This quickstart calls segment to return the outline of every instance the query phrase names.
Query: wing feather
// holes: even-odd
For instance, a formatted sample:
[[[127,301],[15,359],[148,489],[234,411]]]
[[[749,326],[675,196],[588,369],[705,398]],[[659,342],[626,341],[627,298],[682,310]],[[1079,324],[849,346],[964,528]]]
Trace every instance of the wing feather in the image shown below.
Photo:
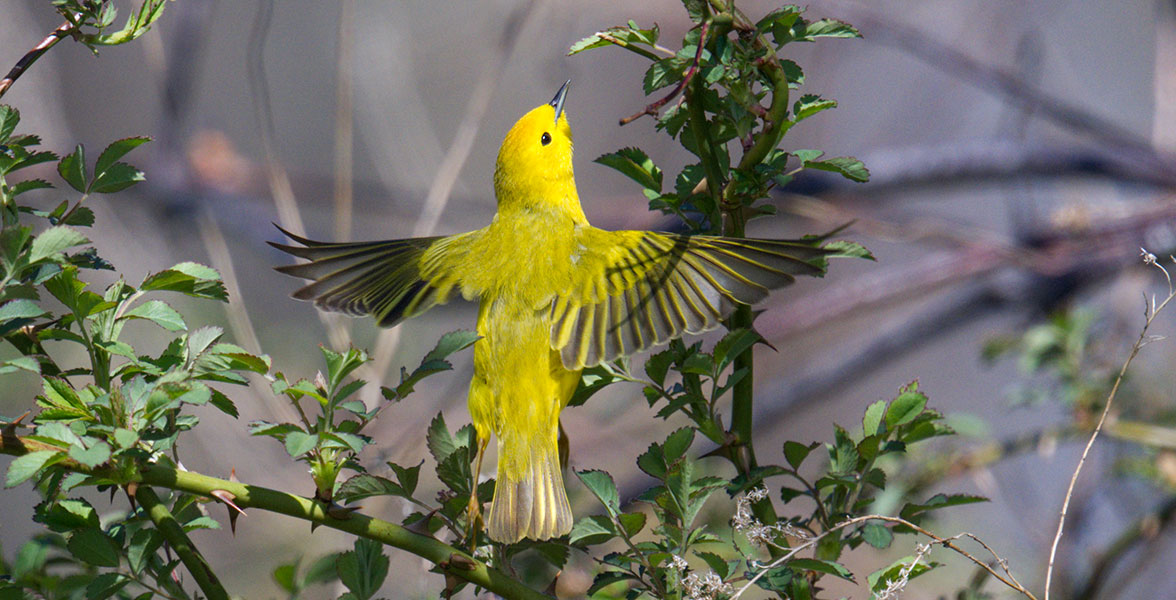
[[[688,333],[698,333],[715,327],[739,305],[762,301],[771,290],[792,283],[798,275],[823,275],[825,256],[833,252],[819,247],[819,239],[795,241],[691,236],[630,231],[610,232],[588,227],[581,231],[580,247],[586,250],[577,260],[578,270],[567,290],[557,293],[551,304],[551,346],[560,351],[565,368],[578,369],[637,352]]]
[[[441,258],[450,247],[461,241],[462,236],[418,238],[372,242],[327,243],[315,241],[279,229],[299,246],[268,242],[272,246],[309,262],[275,268],[278,272],[313,281],[291,294],[294,298],[313,301],[320,309],[355,315],[372,315],[381,327],[389,327],[449,300],[461,283],[454,270]]]

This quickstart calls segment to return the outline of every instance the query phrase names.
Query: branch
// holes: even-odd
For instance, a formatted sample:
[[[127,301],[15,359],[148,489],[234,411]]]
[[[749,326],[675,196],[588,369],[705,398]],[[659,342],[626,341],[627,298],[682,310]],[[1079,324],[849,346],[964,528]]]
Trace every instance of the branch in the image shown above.
[[[196,581],[198,586],[210,600],[229,600],[229,595],[207,562],[194,545],[181,526],[166,506],[149,486],[142,485],[137,487],[133,497],[141,504],[160,533],[167,541]]]
[[[904,526],[932,540],[934,544],[941,545],[966,558],[998,580],[1032,600],[1037,600],[1035,595],[1017,581],[1008,568],[1006,559],[999,556],[989,545],[973,534],[967,532],[963,532],[950,537],[942,537],[903,518],[875,514],[857,517],[844,521],[789,549],[787,553],[766,565],[730,598],[736,600],[759,579],[773,568],[790,560],[803,550],[815,547],[820,540],[831,533],[841,530],[853,525],[874,521],[882,521]],[[955,543],[962,538],[969,538],[982,546],[1001,567],[1003,575],[986,562],[965,550]]]
[[[1069,506],[1077,480],[1092,447],[1103,427],[1114,401],[1121,383],[1129,367],[1142,348],[1152,339],[1147,336],[1147,332],[1158,313],[1164,309],[1176,296],[1176,291],[1172,286],[1172,281],[1166,269],[1156,262],[1156,257],[1143,250],[1145,263],[1154,265],[1163,271],[1169,282],[1169,295],[1157,306],[1154,296],[1149,303],[1145,294],[1145,322],[1131,351],[1115,378],[1098,421],[1085,446],[1073,473],[1064,497],[1055,536],[1051,546],[1046,574],[1044,593],[1045,600],[1050,599],[1050,590],[1057,552],[1063,533]]]
[[[0,98],[4,95],[11,86],[23,73],[33,63],[38,59],[49,49],[55,45],[62,39],[73,34],[78,27],[74,22],[67,20],[21,58],[0,82]]]
[[[301,496],[264,487],[240,483],[158,465],[148,465],[142,468],[135,481],[143,485],[170,489],[216,500],[218,495],[230,494],[236,507],[250,507],[286,515],[383,543],[410,552],[435,564],[444,575],[460,578],[506,598],[529,600],[551,600],[550,596],[533,590],[507,575],[473,558],[467,553],[432,537],[417,533],[399,525],[354,512],[341,519],[330,515],[326,506]],[[0,453],[18,456],[40,450],[62,451],[60,447],[15,435],[14,428],[4,428]],[[102,467],[92,469],[67,458],[55,465],[77,472],[102,476],[107,474]]]

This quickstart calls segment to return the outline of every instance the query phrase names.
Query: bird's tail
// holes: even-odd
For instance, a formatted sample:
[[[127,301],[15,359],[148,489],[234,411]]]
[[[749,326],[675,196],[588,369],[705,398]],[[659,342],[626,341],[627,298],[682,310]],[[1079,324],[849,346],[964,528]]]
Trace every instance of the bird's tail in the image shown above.
[[[489,536],[498,542],[513,543],[525,538],[542,540],[563,535],[571,531],[573,518],[565,489],[556,441],[554,436],[537,436],[527,441],[500,437],[498,443],[498,467],[497,482],[486,528]]]

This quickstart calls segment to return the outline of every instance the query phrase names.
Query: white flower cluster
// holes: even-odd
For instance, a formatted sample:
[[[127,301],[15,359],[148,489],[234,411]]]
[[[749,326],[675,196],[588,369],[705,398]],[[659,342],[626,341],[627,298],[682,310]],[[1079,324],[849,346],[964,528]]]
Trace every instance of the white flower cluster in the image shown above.
[[[917,544],[914,559],[899,572],[897,579],[888,581],[885,589],[875,594],[875,600],[893,600],[897,599],[909,581],[911,575],[916,566],[929,552],[931,548],[930,544]]]
[[[794,527],[789,523],[766,525],[759,521],[754,515],[751,508],[751,504],[767,498],[769,492],[766,488],[760,487],[751,490],[737,500],[736,511],[731,521],[732,526],[735,530],[744,534],[750,543],[760,546],[776,545],[773,540],[778,533],[804,539],[809,537],[808,533]]]
[[[723,581],[721,577],[712,571],[700,577],[697,573],[689,573],[682,581],[686,600],[716,600],[728,596],[734,592],[734,587]]]

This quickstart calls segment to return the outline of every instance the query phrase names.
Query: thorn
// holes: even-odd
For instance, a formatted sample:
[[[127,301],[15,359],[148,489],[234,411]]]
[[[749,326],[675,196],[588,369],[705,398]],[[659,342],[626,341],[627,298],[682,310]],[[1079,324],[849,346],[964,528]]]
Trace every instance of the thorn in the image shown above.
[[[336,503],[332,502],[327,505],[326,512],[329,517],[339,520],[346,520],[350,519],[351,515],[362,508],[361,506],[346,507]]]
[[[228,514],[232,533],[235,535],[235,526],[238,516],[246,514],[244,510],[234,503],[236,496],[226,490],[217,489],[210,492],[210,495],[227,505]]]
[[[447,568],[459,569],[466,571],[472,571],[476,569],[478,565],[477,562],[470,558],[460,554],[453,553],[446,562]]]

